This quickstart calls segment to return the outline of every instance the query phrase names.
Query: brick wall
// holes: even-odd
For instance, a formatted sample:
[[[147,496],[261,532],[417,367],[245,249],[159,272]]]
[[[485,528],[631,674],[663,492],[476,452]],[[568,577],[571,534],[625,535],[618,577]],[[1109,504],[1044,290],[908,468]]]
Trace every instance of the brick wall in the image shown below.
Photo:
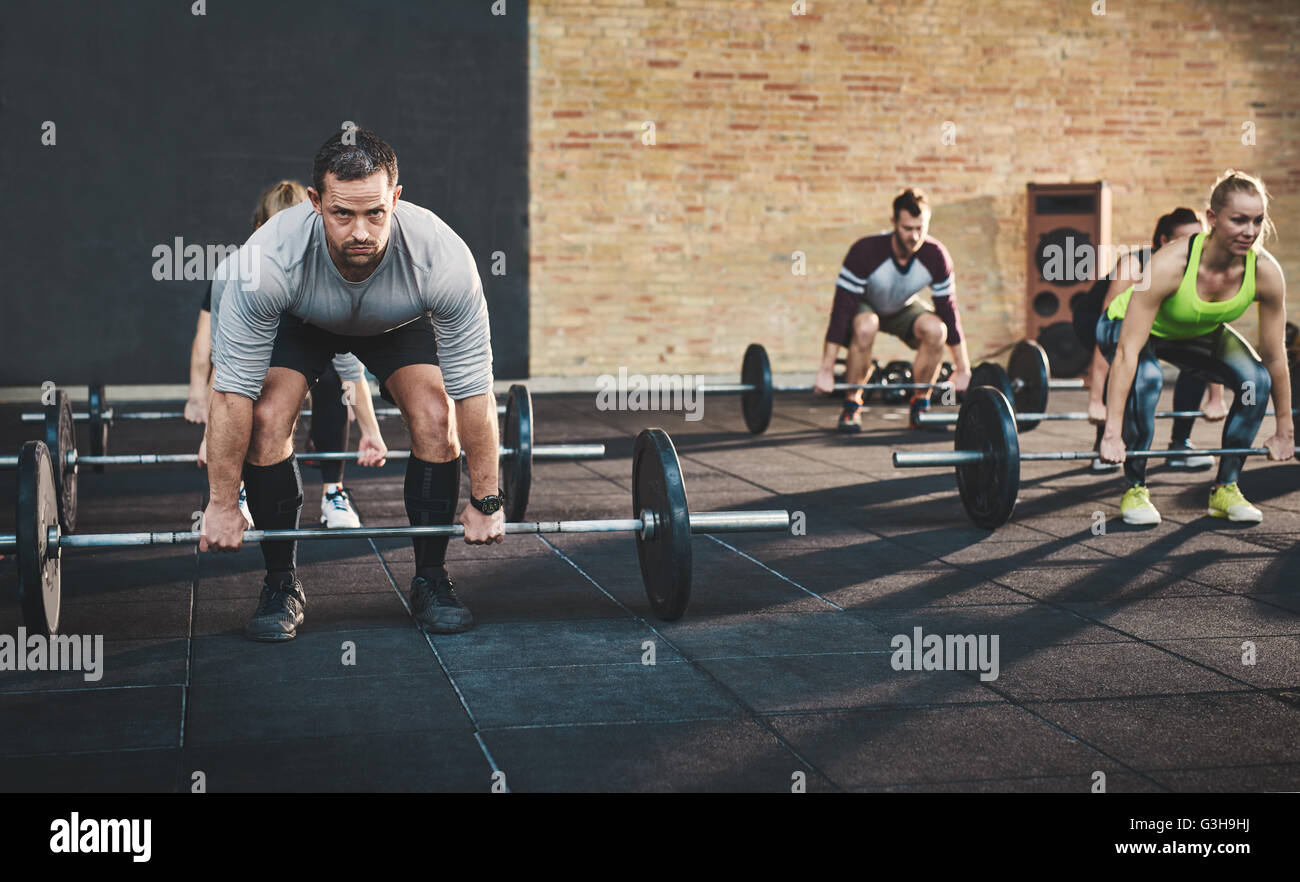
[[[632,371],[733,372],[747,342],[763,341],[779,370],[811,370],[819,353],[839,263],[854,239],[888,227],[890,199],[904,184],[926,187],[935,208],[931,230],[953,253],[963,319],[975,359],[1024,335],[1026,184],[1106,179],[1114,194],[1113,237],[1121,243],[1147,242],[1158,215],[1180,204],[1202,208],[1215,175],[1232,166],[1261,175],[1276,198],[1271,209],[1282,238],[1270,244],[1300,298],[1300,151],[1296,51],[1300,36],[1300,2],[1109,0],[1105,15],[1093,15],[1091,0],[1015,0],[974,4],[966,0],[806,0],[806,15],[792,15],[792,3],[731,0],[532,0],[530,7],[531,81],[531,323],[533,376],[592,375],[627,365]],[[807,254],[807,274],[791,273],[795,251]],[[892,339],[876,353],[884,358],[904,352]],[[943,123],[955,123],[955,144],[943,143]],[[1254,146],[1242,144],[1246,121],[1254,123]],[[654,146],[644,144],[647,121],[654,124]]]

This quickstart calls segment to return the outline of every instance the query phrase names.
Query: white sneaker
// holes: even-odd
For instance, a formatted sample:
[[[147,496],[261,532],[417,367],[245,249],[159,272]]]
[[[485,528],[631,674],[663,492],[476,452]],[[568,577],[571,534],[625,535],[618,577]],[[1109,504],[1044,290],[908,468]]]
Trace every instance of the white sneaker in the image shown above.
[[[238,501],[238,506],[246,521],[250,529],[254,529],[254,521],[247,503],[247,495],[245,485],[241,482]]]
[[[321,511],[321,523],[330,529],[360,528],[361,523],[347,490],[339,485],[327,485],[322,498]]]
[[[1201,470],[1212,468],[1215,463],[1214,457],[1206,454],[1194,454],[1183,457],[1169,457],[1165,466],[1172,469]],[[1179,446],[1171,445],[1171,449],[1185,449],[1190,452],[1196,450],[1190,441],[1185,441]]]

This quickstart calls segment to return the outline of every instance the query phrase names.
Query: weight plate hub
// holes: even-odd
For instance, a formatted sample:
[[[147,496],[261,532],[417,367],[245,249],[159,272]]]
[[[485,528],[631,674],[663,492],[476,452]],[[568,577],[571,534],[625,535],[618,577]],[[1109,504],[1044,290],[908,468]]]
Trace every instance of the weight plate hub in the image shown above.
[[[956,467],[958,487],[965,511],[974,523],[986,529],[995,529],[1008,521],[1016,504],[1019,486],[1020,458],[1016,421],[1009,402],[1001,392],[989,387],[978,387],[970,390],[960,410],[956,430],[955,447],[956,451],[977,451],[985,457],[982,462],[961,464]]]
[[[19,574],[19,591],[25,626],[31,631],[47,634],[57,633],[61,602],[60,557],[58,547],[49,545],[50,530],[59,527],[59,506],[50,451],[42,441],[29,441],[23,445],[19,457],[15,531]]]
[[[653,535],[647,539],[639,532],[636,537],[637,552],[644,584],[650,605],[656,616],[668,622],[682,617],[689,600],[692,583],[692,549],[688,502],[677,454],[671,441],[663,429],[644,429],[638,436],[634,448],[633,473],[633,517],[640,518],[647,509],[655,515],[656,523]]]

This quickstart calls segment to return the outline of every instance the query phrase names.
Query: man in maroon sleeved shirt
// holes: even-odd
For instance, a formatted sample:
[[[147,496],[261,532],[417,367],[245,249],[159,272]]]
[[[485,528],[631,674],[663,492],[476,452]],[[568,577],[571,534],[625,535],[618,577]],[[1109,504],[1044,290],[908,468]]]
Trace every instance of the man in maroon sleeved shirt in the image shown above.
[[[950,379],[958,392],[966,390],[971,370],[956,304],[952,261],[944,245],[927,235],[931,212],[923,191],[909,188],[893,200],[893,231],[865,237],[852,245],[840,271],[821,365],[815,381],[816,393],[832,392],[834,366],[840,346],[848,347],[845,383],[866,383],[871,366],[871,351],[877,332],[882,330],[902,340],[917,353],[913,367],[914,383],[936,383],[946,342],[952,353],[955,368]],[[861,389],[848,392],[838,426],[841,431],[860,432]],[[930,390],[919,390],[911,397],[910,426],[917,428],[916,416],[929,407]],[[931,289],[933,308],[920,301],[918,293],[927,286]]]

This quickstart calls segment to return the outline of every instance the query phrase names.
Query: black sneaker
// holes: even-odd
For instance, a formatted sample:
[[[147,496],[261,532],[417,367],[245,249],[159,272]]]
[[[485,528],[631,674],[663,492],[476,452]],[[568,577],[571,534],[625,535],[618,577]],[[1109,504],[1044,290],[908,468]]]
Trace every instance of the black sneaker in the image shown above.
[[[281,642],[293,639],[296,635],[296,628],[304,622],[305,596],[301,583],[295,579],[284,578],[274,589],[264,580],[259,604],[253,617],[245,627],[245,634],[249,639],[264,642]]]
[[[412,612],[420,626],[431,633],[445,634],[465,632],[474,626],[473,616],[456,595],[453,582],[444,575],[432,584],[427,579],[417,576],[411,581],[410,600]]]
[[[855,404],[851,407],[846,405],[843,409],[837,424],[837,431],[843,433],[858,433],[862,430],[860,414],[860,406]]]

